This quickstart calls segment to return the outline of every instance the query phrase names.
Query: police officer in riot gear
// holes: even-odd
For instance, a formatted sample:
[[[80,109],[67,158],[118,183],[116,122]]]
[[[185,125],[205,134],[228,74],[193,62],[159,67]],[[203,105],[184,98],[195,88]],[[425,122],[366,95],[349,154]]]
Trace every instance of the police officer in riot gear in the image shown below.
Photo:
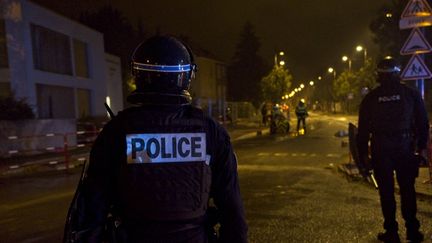
[[[192,106],[188,89],[196,68],[190,49],[173,37],[157,36],[149,39],[137,47],[131,61],[137,89],[127,98],[134,106],[121,112],[108,123],[98,137],[91,151],[89,168],[81,189],[82,199],[78,199],[79,226],[82,242],[102,242],[104,227],[106,227],[108,213],[114,217],[115,239],[119,242],[191,242],[202,243],[209,242],[208,235],[208,206],[210,197],[217,208],[217,215],[220,225],[219,234],[219,242],[247,243],[247,228],[239,187],[236,158],[227,133],[219,124],[204,115],[201,110]]]
[[[424,236],[419,232],[420,224],[416,217],[417,208],[416,203],[415,179],[418,175],[419,165],[415,152],[425,156],[426,152],[429,130],[429,122],[423,101],[419,93],[415,90],[402,84],[399,76],[400,68],[392,57],[387,57],[379,63],[377,69],[379,86],[366,95],[360,106],[358,128],[358,150],[363,164],[367,163],[368,157],[368,142],[371,141],[371,164],[378,184],[384,223],[385,232],[378,234],[378,239],[385,242],[400,242],[398,231],[398,224],[396,220],[396,205],[394,193],[394,170],[396,174],[396,178],[400,189],[402,215],[404,219],[407,232],[406,238],[411,242],[421,242]]]
[[[305,133],[306,131],[306,118],[308,115],[307,109],[303,99],[301,99],[296,107],[295,112],[295,113],[297,117],[297,131],[298,133],[300,129],[300,125],[301,125]]]

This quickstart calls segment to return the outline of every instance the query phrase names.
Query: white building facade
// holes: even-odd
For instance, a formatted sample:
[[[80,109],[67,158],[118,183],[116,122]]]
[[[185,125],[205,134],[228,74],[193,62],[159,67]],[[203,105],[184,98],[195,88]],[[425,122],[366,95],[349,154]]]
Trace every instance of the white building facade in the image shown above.
[[[106,112],[102,102],[109,102],[115,113],[123,108],[122,87],[120,58],[104,53],[104,42],[102,34],[83,25],[37,5],[26,0],[2,0],[0,22],[0,95],[12,95],[18,99],[25,99],[33,109],[36,117],[43,119],[50,118],[77,118],[105,116]]]

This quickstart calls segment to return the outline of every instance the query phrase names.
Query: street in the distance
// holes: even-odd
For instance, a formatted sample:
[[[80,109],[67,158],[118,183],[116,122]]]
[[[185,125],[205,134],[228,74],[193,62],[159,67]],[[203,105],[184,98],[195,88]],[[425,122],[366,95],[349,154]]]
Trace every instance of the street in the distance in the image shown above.
[[[270,135],[266,132],[262,135],[238,140],[233,135],[234,145],[238,157],[241,191],[249,227],[249,242],[376,242],[376,234],[382,230],[381,212],[378,193],[373,186],[359,180],[355,180],[338,171],[338,165],[349,162],[348,147],[340,145],[348,139],[334,136],[337,131],[347,130],[348,121],[355,121],[355,117],[317,115],[313,114],[308,120],[308,133],[302,136],[282,134]],[[27,176],[23,178],[1,179],[0,202],[0,228],[1,242],[61,242],[66,213],[79,177],[79,168],[72,173],[66,174],[60,172],[50,174]],[[432,209],[431,198],[422,196],[418,201],[418,216],[427,242],[431,242]],[[403,220],[398,212],[398,222],[403,226]],[[401,227],[400,236],[404,238],[405,230]]]

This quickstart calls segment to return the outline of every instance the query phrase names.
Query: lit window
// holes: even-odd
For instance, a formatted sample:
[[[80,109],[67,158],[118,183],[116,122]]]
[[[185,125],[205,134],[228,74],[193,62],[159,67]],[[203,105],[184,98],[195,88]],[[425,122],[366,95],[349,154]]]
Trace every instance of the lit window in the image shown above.
[[[74,54],[75,75],[81,77],[89,77],[88,62],[88,51],[87,44],[84,42],[75,39],[73,40]]]

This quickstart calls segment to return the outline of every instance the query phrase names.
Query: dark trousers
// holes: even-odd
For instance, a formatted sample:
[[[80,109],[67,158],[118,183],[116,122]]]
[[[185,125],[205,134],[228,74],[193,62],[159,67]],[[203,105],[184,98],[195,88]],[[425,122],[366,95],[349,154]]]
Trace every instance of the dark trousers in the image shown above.
[[[372,154],[373,166],[376,179],[378,184],[382,210],[384,221],[384,229],[388,231],[398,231],[398,224],[396,220],[396,204],[394,192],[394,170],[396,173],[396,178],[400,189],[401,205],[402,216],[403,216],[407,230],[413,232],[418,230],[420,226],[419,222],[416,217],[417,207],[416,202],[415,179],[418,175],[418,162],[412,153],[397,151],[382,153]]]
[[[306,131],[306,126],[305,117],[297,117],[297,131],[301,130],[300,129],[300,123],[302,123],[302,128],[303,126],[304,131]]]

